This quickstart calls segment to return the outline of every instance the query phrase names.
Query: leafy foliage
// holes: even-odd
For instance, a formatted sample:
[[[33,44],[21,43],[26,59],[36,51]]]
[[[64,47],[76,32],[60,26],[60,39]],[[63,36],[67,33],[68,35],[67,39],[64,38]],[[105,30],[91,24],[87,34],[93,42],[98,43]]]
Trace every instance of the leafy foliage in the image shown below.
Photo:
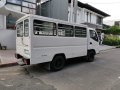
[[[110,35],[105,35],[105,37],[103,43],[103,44],[113,46],[119,46],[120,44],[120,38],[118,36]]]
[[[118,26],[112,26],[112,27],[108,29],[103,31],[105,34],[111,34],[116,35],[120,35],[120,27]]]

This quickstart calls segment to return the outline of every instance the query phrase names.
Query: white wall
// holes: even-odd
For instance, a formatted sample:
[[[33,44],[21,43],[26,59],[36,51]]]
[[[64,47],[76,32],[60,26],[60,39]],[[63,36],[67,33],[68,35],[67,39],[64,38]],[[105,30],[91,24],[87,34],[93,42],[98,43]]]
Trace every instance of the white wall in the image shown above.
[[[76,23],[80,24],[83,23],[87,22],[89,23],[96,24],[97,17],[97,13],[96,15],[95,13],[90,11],[83,8],[79,8],[78,6],[77,12]],[[70,13],[71,9],[69,5],[68,9],[69,13],[68,14],[68,21],[71,21],[70,18],[71,20],[71,16]],[[88,15],[88,22],[87,20],[87,12],[89,12]],[[72,20],[73,22],[75,21],[73,20]],[[91,16],[90,14],[91,12]]]
[[[77,10],[77,15],[76,20],[77,18],[76,22],[79,24],[83,23],[82,22],[83,15],[82,14],[82,10],[80,9]]]
[[[84,21],[87,22],[87,13],[88,12],[84,11],[84,17],[85,15]]]
[[[16,31],[12,30],[0,30],[0,43],[3,45],[7,46],[8,49],[15,49],[16,47]]]
[[[70,22],[74,22],[74,17],[73,6],[72,8],[69,4],[68,9],[68,21]]]
[[[4,15],[0,15],[0,30],[5,29],[5,20],[4,22],[5,16]]]
[[[98,17],[94,14],[92,14],[91,17],[91,23],[96,24],[97,18]]]
[[[104,17],[96,13],[86,9],[84,11],[84,17],[85,15],[84,21],[90,23],[98,25],[97,24],[97,18],[98,16],[102,18]],[[88,13],[88,22],[87,19],[87,11]],[[90,14],[91,12],[91,16]],[[91,17],[91,21],[90,19]]]
[[[84,12],[85,18],[85,22],[92,23],[96,21],[96,19],[91,17],[94,17],[96,15],[93,15],[93,13],[87,11]],[[88,16],[87,17],[87,12],[88,12]]]
[[[78,10],[77,10],[77,20],[76,20],[79,25],[80,23],[85,23],[85,22],[92,23],[92,24],[97,24],[97,16],[101,16],[91,11],[90,11],[83,8],[78,8]],[[87,17],[87,12],[88,12],[88,17]],[[102,16],[101,17],[102,17]],[[88,20],[87,20],[88,19]]]
[[[6,0],[0,0],[0,8],[4,6],[6,2]]]
[[[9,9],[21,12],[21,7],[16,5],[6,4],[8,5],[6,5],[8,9],[9,7]]]

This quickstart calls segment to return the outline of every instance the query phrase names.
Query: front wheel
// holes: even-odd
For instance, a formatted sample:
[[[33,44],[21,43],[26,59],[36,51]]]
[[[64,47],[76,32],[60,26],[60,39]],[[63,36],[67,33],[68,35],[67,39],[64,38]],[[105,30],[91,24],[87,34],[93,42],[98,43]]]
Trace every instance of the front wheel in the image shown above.
[[[95,53],[93,51],[89,51],[87,55],[87,61],[89,62],[93,62],[95,59]]]
[[[51,62],[50,65],[50,70],[53,71],[58,71],[64,68],[65,62],[65,58],[64,57],[59,55],[60,56],[55,56]]]

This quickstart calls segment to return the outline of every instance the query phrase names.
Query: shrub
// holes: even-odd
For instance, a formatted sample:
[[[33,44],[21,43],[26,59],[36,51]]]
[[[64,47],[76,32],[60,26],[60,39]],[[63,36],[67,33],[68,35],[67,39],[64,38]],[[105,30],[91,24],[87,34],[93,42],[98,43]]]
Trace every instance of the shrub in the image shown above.
[[[117,36],[105,35],[105,37],[103,43],[103,44],[112,46],[116,46],[120,45],[120,38]]]

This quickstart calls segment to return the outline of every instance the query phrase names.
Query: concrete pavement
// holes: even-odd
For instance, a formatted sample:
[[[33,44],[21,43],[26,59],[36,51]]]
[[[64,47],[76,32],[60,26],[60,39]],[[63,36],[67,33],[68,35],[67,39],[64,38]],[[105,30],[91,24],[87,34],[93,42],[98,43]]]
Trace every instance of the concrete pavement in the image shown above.
[[[117,47],[113,46],[110,46],[104,45],[100,45],[99,48],[100,51],[103,51],[113,49]]]
[[[120,90],[120,49],[114,49],[103,52],[97,55],[95,61],[90,63],[85,62],[83,61],[79,58],[73,59],[69,62],[68,63],[64,69],[58,72],[50,72],[40,69],[38,65],[34,66],[28,67],[28,70],[31,75],[36,78],[40,80],[44,81],[44,83],[54,86],[58,90]]]
[[[44,69],[39,65],[35,65],[26,67],[15,66],[11,67],[0,68],[0,90],[120,90],[120,59],[119,61],[120,55],[120,49],[111,49],[113,50],[108,50],[97,55],[95,61],[90,63],[86,62],[85,62],[79,58],[73,59],[69,61],[64,69],[58,72],[50,72]]]
[[[0,90],[56,90],[53,86],[45,84],[42,80],[37,79],[32,76],[26,71],[25,67],[14,66],[12,67],[4,68],[0,68]]]
[[[0,67],[4,66],[17,65],[18,60],[15,58],[15,50],[0,50]]]

